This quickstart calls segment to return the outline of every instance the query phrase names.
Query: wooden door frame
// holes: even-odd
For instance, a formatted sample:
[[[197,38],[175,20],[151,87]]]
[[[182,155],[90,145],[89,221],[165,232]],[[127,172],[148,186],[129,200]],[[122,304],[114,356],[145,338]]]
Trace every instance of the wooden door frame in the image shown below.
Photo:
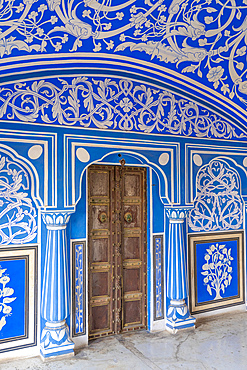
[[[150,321],[149,314],[151,318],[150,307],[151,309],[149,296],[152,294],[152,271],[149,271],[148,266],[148,255],[151,251],[152,243],[150,236],[152,232],[149,233],[148,230],[151,226],[151,219],[150,214],[151,200],[150,193],[151,189],[150,184],[150,167],[146,165],[127,164],[126,167],[146,168],[146,177],[144,183],[143,189],[146,194],[146,200],[145,209],[146,213],[145,222],[145,266],[146,266],[144,271],[146,276],[145,279],[145,325],[147,329],[150,329]],[[86,241],[86,259],[85,263],[86,267],[86,282],[85,286],[87,290],[85,295],[86,295],[86,330],[88,341],[89,339],[89,229],[88,225],[89,221],[89,198],[89,184],[88,171],[90,167],[96,165],[101,166],[105,166],[114,167],[120,165],[116,163],[99,163],[92,163],[87,167],[86,176]],[[149,263],[152,270],[152,265],[151,261],[150,259]]]

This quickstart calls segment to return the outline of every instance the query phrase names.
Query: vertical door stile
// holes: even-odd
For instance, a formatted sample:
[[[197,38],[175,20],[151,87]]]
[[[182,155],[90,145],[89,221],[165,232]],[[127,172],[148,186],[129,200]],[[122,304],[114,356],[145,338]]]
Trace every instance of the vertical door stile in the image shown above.
[[[115,302],[115,333],[121,332],[121,327],[122,301],[121,296],[122,298],[122,226],[121,219],[122,209],[122,205],[121,196],[122,198],[121,189],[121,167],[115,167],[115,238],[116,242],[115,247]]]

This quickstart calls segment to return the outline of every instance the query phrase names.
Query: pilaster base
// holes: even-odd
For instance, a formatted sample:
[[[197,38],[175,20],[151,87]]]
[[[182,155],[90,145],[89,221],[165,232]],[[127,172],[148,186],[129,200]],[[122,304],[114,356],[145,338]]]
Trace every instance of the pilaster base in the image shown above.
[[[74,344],[69,337],[69,331],[64,319],[63,321],[55,323],[50,322],[46,322],[46,325],[42,332],[41,338],[40,349],[40,353],[43,360],[55,356],[71,355],[72,357],[74,354]]]
[[[166,329],[173,334],[174,334],[179,330],[186,329],[191,328],[189,329],[194,329],[195,327],[195,323],[196,319],[190,315],[190,313],[184,299],[180,299],[182,300],[171,300],[168,308],[168,312],[166,320]]]

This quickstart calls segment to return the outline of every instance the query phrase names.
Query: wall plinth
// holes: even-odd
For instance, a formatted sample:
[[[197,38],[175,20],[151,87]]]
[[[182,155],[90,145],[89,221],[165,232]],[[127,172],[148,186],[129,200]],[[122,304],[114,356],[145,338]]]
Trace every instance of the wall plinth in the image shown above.
[[[188,295],[188,282],[186,266],[185,243],[183,228],[184,222],[186,218],[187,210],[182,208],[177,209],[166,209],[166,213],[169,219],[169,234],[168,257],[167,286],[167,296],[170,300],[170,306],[169,304],[166,320],[166,326],[167,330],[174,334],[179,330],[189,328],[195,328],[195,319],[190,315],[189,310],[185,302],[185,299]]]
[[[67,212],[56,212],[52,213],[42,213],[43,220],[46,225],[47,231],[47,236],[45,262],[42,292],[41,311],[42,317],[46,320],[46,324],[42,332],[41,337],[40,352],[43,359],[53,356],[58,356],[68,354],[74,355],[74,345],[69,336],[69,331],[65,320],[69,313],[69,286],[68,271],[67,248],[66,236],[65,231],[71,213]]]

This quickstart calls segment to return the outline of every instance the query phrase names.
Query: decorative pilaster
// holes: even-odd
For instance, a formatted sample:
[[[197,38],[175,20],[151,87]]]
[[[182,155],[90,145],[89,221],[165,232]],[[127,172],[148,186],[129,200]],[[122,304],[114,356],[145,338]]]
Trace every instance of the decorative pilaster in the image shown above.
[[[188,295],[188,284],[186,264],[185,243],[183,228],[184,222],[186,218],[187,210],[184,208],[177,208],[175,209],[166,209],[166,213],[169,219],[169,234],[168,257],[167,287],[167,296],[171,300],[168,309],[166,321],[166,326],[168,331],[175,333],[180,329],[191,328],[195,328],[195,319],[190,315],[189,310],[185,302],[185,299]]]
[[[47,236],[45,262],[43,280],[41,303],[41,315],[46,320],[46,324],[42,332],[41,337],[40,349],[41,355],[44,359],[53,356],[69,354],[73,355],[74,344],[69,337],[69,331],[65,321],[66,318],[69,314],[69,290],[68,267],[67,253],[66,232],[66,227],[72,212],[55,212],[53,213],[43,213],[42,216],[47,229]]]

